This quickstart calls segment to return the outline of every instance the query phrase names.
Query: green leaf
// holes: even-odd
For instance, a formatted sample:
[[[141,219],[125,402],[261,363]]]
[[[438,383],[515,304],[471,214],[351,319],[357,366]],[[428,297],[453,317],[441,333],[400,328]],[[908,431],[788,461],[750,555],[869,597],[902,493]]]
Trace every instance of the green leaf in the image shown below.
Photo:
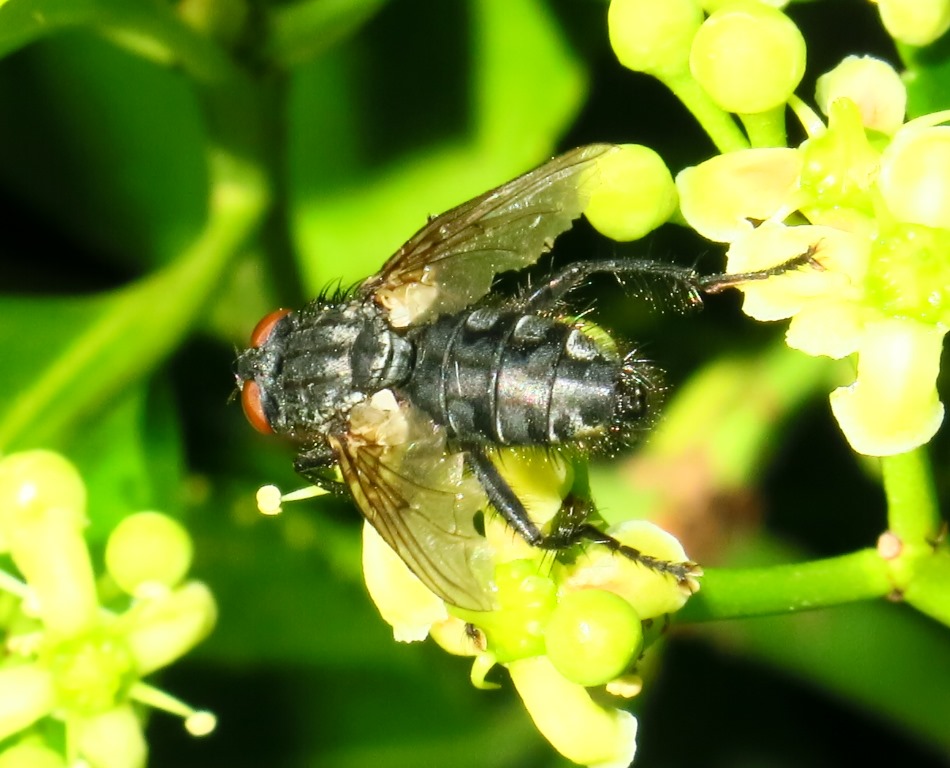
[[[347,284],[369,274],[431,215],[446,209],[512,177],[549,156],[581,104],[585,75],[544,4],[538,0],[473,0],[466,4],[420,5],[429,12],[410,16],[404,6],[390,5],[358,37],[301,70],[294,79],[291,96],[291,135],[290,156],[293,229],[305,283],[312,296],[332,278]],[[468,82],[458,79],[457,70],[467,74]]]
[[[259,219],[268,199],[254,170],[221,156],[212,163],[212,176],[225,192],[213,197],[215,203],[204,231],[174,264],[119,291],[84,297],[59,299],[43,298],[0,297],[0,313],[6,320],[0,327],[0,338],[12,363],[0,369],[0,383],[7,396],[0,406],[0,448],[50,445],[105,405],[133,381],[145,374],[180,341],[216,286],[220,276]]]
[[[102,542],[116,525],[128,515],[145,510],[154,510],[175,516],[181,510],[184,460],[178,415],[166,384],[160,380],[151,386],[142,385],[129,390],[99,412],[61,446],[64,453],[75,462],[87,487],[89,527],[85,535],[90,542]]]
[[[896,606],[881,604],[856,604],[780,618],[734,621],[708,627],[708,634],[737,656],[762,660],[792,675],[835,694],[851,704],[875,715],[945,752],[950,746],[950,739],[945,720],[947,691],[950,686],[950,646],[947,642],[945,627],[924,620]]]
[[[170,262],[199,232],[206,213],[207,192],[205,138],[196,99],[182,78],[87,34],[70,34],[39,43],[7,61],[0,71],[0,100],[4,105],[4,120],[0,122],[0,181],[20,194],[53,227],[67,236],[85,253],[120,264],[120,274],[136,274],[152,266]]]
[[[937,111],[950,108],[950,92],[948,88],[950,80],[950,40],[946,35],[932,45],[924,48],[902,45],[897,46],[907,68],[903,77],[908,93],[908,104],[907,111],[910,118]]]

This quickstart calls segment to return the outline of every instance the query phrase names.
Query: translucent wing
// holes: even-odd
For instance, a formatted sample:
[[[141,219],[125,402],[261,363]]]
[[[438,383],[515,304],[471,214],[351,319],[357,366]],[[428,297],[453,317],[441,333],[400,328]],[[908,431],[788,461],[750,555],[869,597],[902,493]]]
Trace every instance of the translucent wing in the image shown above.
[[[595,144],[576,148],[524,175],[434,218],[395,253],[378,273],[363,283],[360,291],[373,294],[377,301],[389,311],[391,324],[398,327],[425,322],[438,315],[461,310],[487,293],[496,274],[508,270],[523,268],[535,262],[584,210],[595,175],[597,159],[616,149],[615,145]]]
[[[463,454],[446,452],[444,431],[419,411],[401,403],[394,412],[371,403],[353,408],[350,433],[329,438],[344,480],[363,515],[420,580],[434,593],[452,605],[472,610],[490,610],[492,605],[488,588],[490,553],[485,539],[475,528],[475,515],[488,504],[479,482],[464,472]]]

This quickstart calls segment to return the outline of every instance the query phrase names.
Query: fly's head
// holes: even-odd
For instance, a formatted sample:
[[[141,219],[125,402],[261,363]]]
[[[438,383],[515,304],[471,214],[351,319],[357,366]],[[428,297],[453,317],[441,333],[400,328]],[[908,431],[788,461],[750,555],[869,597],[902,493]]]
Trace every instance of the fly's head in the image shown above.
[[[281,420],[280,374],[283,367],[285,340],[292,327],[291,310],[279,309],[265,316],[257,325],[251,335],[250,346],[239,355],[235,364],[235,379],[241,394],[242,407],[248,420],[255,429],[266,434],[274,433]]]
[[[251,345],[237,358],[236,373],[243,407],[249,421],[258,431],[286,436],[300,444],[313,445],[346,430],[351,409],[372,394],[405,379],[412,357],[411,345],[391,332],[375,305],[364,301],[320,297],[298,312],[278,310],[265,317],[252,332]]]

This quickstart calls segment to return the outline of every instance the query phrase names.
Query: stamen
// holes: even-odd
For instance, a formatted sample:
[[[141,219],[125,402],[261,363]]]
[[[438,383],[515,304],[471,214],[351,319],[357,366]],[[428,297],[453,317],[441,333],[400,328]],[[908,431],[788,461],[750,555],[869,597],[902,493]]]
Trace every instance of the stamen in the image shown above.
[[[282,510],[282,503],[312,498],[329,493],[326,489],[315,485],[306,487],[283,495],[276,485],[265,485],[258,489],[256,496],[257,505],[259,510],[262,514],[270,516],[279,514]]]
[[[164,711],[183,718],[186,730],[192,735],[198,737],[210,734],[216,727],[216,717],[212,712],[205,710],[197,710],[164,691],[142,682],[136,682],[132,687],[129,693],[130,698],[158,710]]]

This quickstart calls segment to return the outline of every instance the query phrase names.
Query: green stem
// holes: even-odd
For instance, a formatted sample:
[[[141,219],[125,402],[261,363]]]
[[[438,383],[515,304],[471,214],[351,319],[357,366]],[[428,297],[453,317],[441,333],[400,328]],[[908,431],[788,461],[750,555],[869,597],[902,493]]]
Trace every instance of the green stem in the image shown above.
[[[950,552],[945,546],[915,563],[912,579],[903,592],[905,601],[923,613],[940,622],[946,626],[950,626]]]
[[[178,344],[220,283],[223,272],[258,227],[269,205],[270,183],[259,89],[219,48],[182,24],[168,7],[157,3],[130,3],[125,0],[14,0],[0,9],[0,20],[13,26],[0,27],[0,53],[63,27],[87,26],[147,55],[163,52],[192,76],[207,120],[209,192],[208,216],[204,229],[173,264],[119,291],[76,300],[76,314],[83,321],[60,354],[23,391],[0,423],[0,446],[51,444],[135,380],[148,372]],[[21,16],[32,9],[35,16]],[[4,15],[11,7],[17,14]]]
[[[894,456],[883,457],[881,461],[885,494],[887,499],[889,530],[905,544],[926,544],[935,540],[939,532],[941,523],[929,460],[925,447],[918,447],[912,451]]]
[[[0,4],[0,57],[44,37],[71,28],[88,28],[147,58],[166,64],[176,64],[197,81],[208,83],[218,82],[234,77],[236,66],[222,49],[181,22],[170,5],[156,2],[130,2],[126,0],[8,0],[7,4]]]
[[[717,106],[690,73],[685,72],[677,75],[658,75],[662,81],[687,108],[697,120],[721,153],[749,148],[749,143],[732,116]]]
[[[752,147],[785,147],[787,143],[787,137],[785,119],[785,104],[762,113],[743,114],[739,115],[751,143]]]
[[[287,67],[308,60],[337,44],[354,32],[382,8],[387,0],[303,0],[299,2],[268,6],[269,21],[265,26],[268,36],[263,45],[263,59]]]
[[[702,588],[677,615],[678,621],[695,622],[788,613],[825,607],[886,596],[893,590],[886,565],[875,550],[867,549],[848,555],[802,563],[745,569],[709,569],[702,579]]]
[[[219,149],[210,152],[210,215],[202,232],[178,260],[166,268],[118,292],[88,299],[90,323],[72,338],[67,348],[23,391],[0,425],[0,446],[50,444],[83,417],[111,399],[135,379],[145,374],[179,342],[221,279],[222,272],[257,225],[266,206],[267,190],[256,168]]]

